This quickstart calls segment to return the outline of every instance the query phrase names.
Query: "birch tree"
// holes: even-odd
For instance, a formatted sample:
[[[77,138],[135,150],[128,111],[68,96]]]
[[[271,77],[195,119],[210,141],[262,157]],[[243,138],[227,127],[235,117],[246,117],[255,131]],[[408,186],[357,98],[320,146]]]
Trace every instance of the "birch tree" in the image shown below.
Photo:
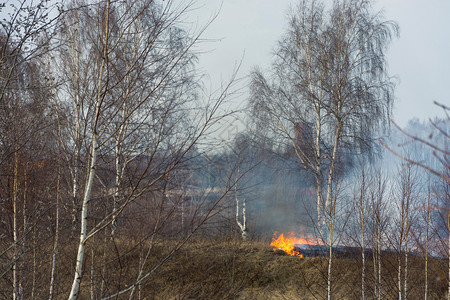
[[[368,214],[368,205],[367,201],[368,187],[370,184],[370,180],[367,179],[367,171],[364,160],[361,160],[359,164],[360,168],[360,180],[359,184],[358,189],[355,193],[356,202],[356,206],[358,209],[359,216],[358,220],[359,222],[361,254],[361,299],[366,300],[366,263],[367,259],[366,254],[366,237],[367,233],[366,229],[368,221],[367,222]]]
[[[242,176],[241,169],[243,169],[244,173],[256,166],[259,163],[255,161],[254,156],[251,152],[249,141],[249,136],[245,135],[239,135],[235,137],[234,146],[232,150],[234,157],[235,155],[236,164],[234,167],[235,171],[234,178],[235,183],[234,184],[235,212],[235,222],[239,229],[243,240],[247,240],[248,236],[246,202],[246,196],[238,187],[238,181],[242,183]],[[242,210],[241,214],[240,212],[241,208]]]
[[[64,160],[70,173],[70,179],[71,185],[69,189],[71,201],[72,235],[73,237],[78,224],[81,194],[84,185],[81,179],[86,175],[85,170],[89,154],[89,145],[88,141],[91,130],[89,120],[93,119],[96,95],[95,80],[99,66],[96,59],[96,55],[90,52],[94,46],[89,44],[89,34],[93,34],[95,23],[89,17],[84,10],[78,7],[76,2],[70,2],[67,6],[68,13],[63,16],[58,36],[64,43],[48,59],[54,59],[58,63],[52,64],[52,69],[56,82],[60,83],[58,89],[55,93],[57,100],[55,105],[58,109],[60,128],[60,133],[57,137],[61,146]]]
[[[193,53],[187,52],[180,57],[176,65],[170,65],[168,59],[178,56],[185,51],[190,41],[186,31],[174,25],[166,24],[170,21],[153,16],[154,8],[143,11],[138,16],[134,22],[132,31],[128,31],[123,34],[124,41],[114,53],[114,77],[122,78],[122,83],[115,94],[111,96],[112,101],[121,99],[116,108],[119,113],[114,118],[114,123],[119,124],[116,132],[112,132],[113,137],[115,162],[115,176],[112,231],[112,236],[117,228],[117,217],[118,211],[124,198],[122,194],[125,172],[130,163],[143,154],[155,151],[161,147],[153,142],[160,139],[162,147],[174,142],[173,137],[181,133],[181,128],[190,126],[187,116],[180,112],[193,102],[198,88],[197,77],[194,72],[194,64],[196,57]],[[165,40],[164,44],[160,43],[159,48],[146,46],[147,41],[159,40],[162,36]],[[163,74],[167,74],[165,78],[155,90],[155,85]],[[152,100],[141,103],[150,92]],[[131,117],[130,114],[137,104],[140,108]],[[142,8],[130,6],[124,9],[137,10]],[[134,66],[133,72],[125,72]],[[145,56],[139,53],[144,49]]]
[[[449,128],[448,123],[450,119],[450,107],[437,102],[433,103],[441,108],[447,117],[440,122],[430,120],[433,130],[427,138],[423,138],[409,133],[401,128],[392,121],[395,126],[404,136],[407,143],[414,143],[431,150],[433,154],[433,159],[438,163],[432,163],[428,160],[419,160],[415,158],[395,151],[381,139],[379,139],[380,143],[389,151],[407,163],[413,166],[417,166],[427,171],[441,180],[445,185],[444,190],[448,190],[450,186],[450,178],[449,174],[450,166],[450,152],[448,149],[448,142],[450,139]],[[450,275],[450,237],[447,246],[447,255],[449,258],[449,263],[448,272]],[[447,193],[444,195],[444,207],[447,207],[450,200]],[[450,279],[448,282],[448,296],[450,300]],[[448,225],[448,216],[450,216],[447,209],[447,227]]]
[[[58,17],[58,13],[52,18],[48,15],[52,10],[49,6],[47,1],[37,1],[33,2],[19,0],[0,4],[0,13],[2,17],[0,21],[0,166],[2,179],[0,184],[2,191],[1,225],[9,229],[2,232],[5,243],[0,254],[0,258],[8,260],[2,267],[0,273],[0,279],[11,277],[12,292],[9,298],[16,299],[24,299],[30,296],[28,287],[31,286],[32,267],[28,259],[28,250],[33,248],[30,237],[34,220],[38,219],[39,213],[47,207],[48,201],[43,201],[39,207],[32,196],[39,197],[47,193],[43,190],[37,193],[37,187],[30,186],[37,168],[37,161],[45,157],[41,151],[48,145],[45,135],[49,133],[50,124],[48,114],[48,104],[51,97],[48,86],[49,81],[43,74],[40,63],[41,56],[49,51],[52,31]],[[13,254],[9,259],[10,249]]]
[[[74,113],[61,116],[69,126],[66,130],[69,134],[67,139],[62,141],[68,162],[72,162],[71,170],[74,215],[78,215],[78,196],[80,200],[80,218],[72,218],[79,223],[80,232],[75,270],[69,299],[75,299],[81,295],[81,281],[85,270],[84,257],[88,241],[107,228],[111,228],[112,237],[117,235],[119,217],[132,202],[155,201],[155,229],[148,234],[151,241],[170,217],[174,208],[166,208],[164,195],[171,184],[172,173],[185,164],[198,141],[212,129],[214,124],[228,113],[218,113],[231,88],[234,77],[216,97],[204,100],[197,97],[197,79],[194,66],[195,58],[193,48],[204,28],[193,32],[180,28],[179,23],[192,4],[177,5],[171,1],[162,2],[152,1],[101,1],[94,3],[73,1],[67,4],[69,8],[59,35],[63,41],[58,61],[61,65],[54,69],[64,87],[58,92],[59,104]],[[145,270],[152,247],[150,246],[140,265],[134,287],[119,292],[133,295],[136,287],[152,273]],[[100,206],[99,199],[112,200],[109,210],[94,224],[89,224],[89,219],[95,212],[95,207]],[[204,214],[186,238],[190,237],[205,220]],[[80,182],[83,175],[87,178],[85,183]],[[110,170],[114,174],[112,178],[108,175]],[[217,202],[224,197],[218,196]]]
[[[389,115],[392,102],[393,82],[386,72],[385,51],[393,35],[397,34],[397,27],[395,23],[383,20],[381,13],[371,13],[369,1],[353,1],[335,2],[331,11],[325,12],[322,3],[315,1],[302,1],[295,13],[290,17],[289,30],[278,44],[273,72],[268,79],[260,70],[253,73],[251,102],[255,115],[258,119],[256,126],[270,128],[270,136],[281,143],[283,137],[292,144],[302,165],[313,172],[317,188],[317,201],[318,219],[326,211],[331,200],[331,187],[337,160],[342,159],[349,146],[357,149],[356,153],[366,153],[373,148],[373,135]],[[295,124],[300,124],[304,133],[302,137],[294,134]]]
[[[278,44],[275,54],[275,60],[270,77],[266,77],[261,71],[255,71],[252,75],[251,91],[251,101],[258,131],[268,132],[268,136],[280,143],[285,142],[292,144],[300,163],[313,174],[316,186],[317,219],[319,230],[330,246],[333,244],[331,228],[335,217],[333,210],[336,206],[337,197],[333,194],[337,170],[342,170],[353,155],[370,153],[374,148],[374,135],[389,117],[392,103],[393,81],[387,74],[385,52],[392,37],[397,34],[398,29],[395,23],[384,20],[381,13],[371,13],[371,1],[335,1],[331,10],[325,11],[323,3],[317,1],[301,1],[298,7],[290,17],[288,31]],[[331,266],[328,278],[328,298],[331,299]]]
[[[22,94],[22,100],[32,93],[37,96],[36,87],[46,87],[47,82],[41,77],[42,82],[35,81],[31,85],[32,79],[28,71],[32,64],[36,64],[40,57],[51,49],[51,37],[59,17],[57,10],[58,5],[50,6],[49,1],[45,0],[31,2],[24,0],[14,0],[0,6],[0,13],[3,17],[0,21],[0,102],[3,114],[7,108],[14,109],[19,107],[10,104],[12,94]],[[5,133],[3,129],[12,128],[11,124],[14,120],[6,116],[2,117],[2,122],[0,130],[2,136],[0,154],[0,165],[28,142],[31,137],[41,129],[43,120],[38,118],[43,114],[30,115],[26,126],[15,126],[17,132],[13,139]]]
[[[397,205],[398,211],[398,219],[395,223],[395,227],[398,231],[397,242],[397,277],[398,299],[407,299],[408,287],[408,256],[410,240],[411,226],[414,222],[414,215],[411,208],[413,207],[414,203],[415,192],[414,188],[417,184],[414,171],[410,164],[400,166],[399,174],[400,178],[398,187],[399,193],[395,198],[400,199]]]
[[[382,170],[378,170],[375,177],[374,182],[370,191],[370,202],[372,214],[372,241],[373,263],[374,294],[375,299],[383,299],[382,272],[382,264],[381,260],[382,256],[382,247],[384,231],[386,224],[386,205],[385,201],[386,187],[386,180],[381,171]]]

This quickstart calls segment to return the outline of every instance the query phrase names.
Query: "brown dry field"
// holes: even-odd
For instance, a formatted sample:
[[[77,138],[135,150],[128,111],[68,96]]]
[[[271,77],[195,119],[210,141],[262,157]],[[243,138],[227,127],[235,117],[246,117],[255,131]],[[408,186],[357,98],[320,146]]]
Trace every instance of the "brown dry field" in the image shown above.
[[[266,241],[251,241],[245,242],[231,239],[229,240],[192,241],[174,255],[142,288],[141,293],[143,299],[326,299],[328,259],[319,257],[313,258],[301,258],[276,254]],[[338,258],[334,259],[332,289],[333,299],[361,299],[361,257],[354,258]],[[397,256],[392,254],[385,254],[382,260],[382,299],[398,299],[397,279]],[[408,299],[424,299],[424,257],[409,257],[408,268]],[[429,264],[429,299],[441,299],[446,297],[447,281],[445,270],[447,262],[433,259]],[[374,283],[373,260],[369,257],[366,268],[366,299],[374,299]],[[163,246],[158,250],[164,252]]]
[[[269,245],[269,241],[254,240],[244,242],[234,238],[206,239],[197,238],[191,240],[174,254],[152,275],[145,279],[132,299],[326,299],[328,259],[324,257],[306,258],[292,257],[275,253]],[[103,245],[92,243],[88,248],[85,260],[85,270],[79,299],[91,299],[91,289],[95,288],[94,299],[100,299],[100,288],[104,297],[129,286],[136,277],[139,262],[142,257],[135,243],[127,242],[108,242]],[[361,257],[353,258],[337,258],[333,260],[333,274],[332,291],[333,299],[361,299]],[[56,295],[56,299],[66,299],[69,292],[73,274],[76,243],[65,245],[60,253],[58,265]],[[431,259],[429,263],[429,288],[428,299],[445,299],[448,283],[448,260]],[[397,256],[393,253],[382,255],[382,299],[398,299],[397,280]],[[408,299],[424,299],[424,258],[410,256],[408,260]],[[145,270],[149,270],[154,266],[172,249],[175,242],[160,240],[154,247]],[[35,281],[42,283],[36,287],[36,300],[48,293],[48,278],[49,270],[47,261],[36,276]],[[374,282],[373,261],[369,257],[366,268],[366,299],[374,299]],[[3,297],[9,295],[10,286],[4,280],[0,282]],[[112,299],[129,299],[128,293]]]

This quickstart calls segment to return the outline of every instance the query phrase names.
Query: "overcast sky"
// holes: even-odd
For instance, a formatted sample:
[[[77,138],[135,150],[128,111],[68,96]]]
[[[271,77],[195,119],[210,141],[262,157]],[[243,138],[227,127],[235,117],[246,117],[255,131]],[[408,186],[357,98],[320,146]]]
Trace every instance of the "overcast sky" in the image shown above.
[[[397,21],[400,27],[400,38],[393,41],[388,53],[389,73],[398,77],[399,81],[396,91],[396,100],[393,119],[403,127],[410,118],[417,117],[423,120],[436,116],[443,116],[443,112],[432,104],[434,100],[450,106],[450,0],[377,0],[374,5],[376,10],[384,9],[386,19]],[[192,17],[203,23],[220,9],[219,15],[206,31],[204,37],[211,40],[220,39],[219,41],[202,44],[205,50],[212,51],[201,56],[200,63],[201,69],[210,75],[210,83],[216,87],[231,75],[234,65],[243,58],[240,76],[246,76],[255,65],[265,69],[269,68],[272,60],[272,52],[277,41],[284,32],[287,25],[286,15],[291,3],[296,5],[297,1],[281,0],[215,0],[198,0],[195,6],[200,8],[192,13]],[[246,95],[242,95],[240,102],[245,101]]]

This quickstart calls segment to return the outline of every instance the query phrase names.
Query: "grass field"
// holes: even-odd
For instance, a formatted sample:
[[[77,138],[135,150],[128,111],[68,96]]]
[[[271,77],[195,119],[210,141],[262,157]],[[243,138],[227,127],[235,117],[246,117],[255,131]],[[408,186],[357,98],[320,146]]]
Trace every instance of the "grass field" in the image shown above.
[[[80,295],[79,299],[102,299],[133,286],[140,270],[150,275],[137,286],[131,299],[321,299],[326,299],[328,258],[324,257],[301,258],[274,251],[269,245],[270,241],[254,240],[244,242],[234,238],[211,239],[194,238],[188,241],[185,245],[165,259],[177,243],[175,239],[155,241],[149,252],[149,244],[125,241],[98,240],[88,246]],[[337,258],[333,259],[332,278],[332,299],[361,299],[361,256],[351,258]],[[67,243],[61,249],[58,256],[55,292],[55,299],[66,299],[70,289],[75,263],[73,259],[76,248],[76,243]],[[43,299],[48,297],[48,286],[50,275],[50,260],[46,259],[35,265],[36,270],[23,270],[23,285],[26,290],[34,292],[25,294],[25,299]],[[440,259],[429,259],[429,286],[428,299],[445,299],[448,285],[448,261]],[[398,268],[397,253],[383,253],[381,262],[382,266],[381,299],[398,299],[397,274]],[[409,299],[424,299],[424,258],[419,256],[408,256],[407,295]],[[374,291],[377,278],[372,257],[368,257],[366,264],[365,293],[366,299],[376,299]],[[6,275],[0,282],[1,299],[10,299],[11,286]],[[35,257],[50,258],[47,247],[40,247]],[[130,293],[128,292],[109,299],[130,299]],[[404,261],[402,261],[402,289],[404,289]],[[148,252],[147,261],[143,265],[144,257]]]
[[[319,257],[313,258],[302,258],[283,255],[274,252],[267,242],[257,241],[242,242],[230,240],[226,241],[192,242],[177,253],[142,289],[141,293],[148,299],[326,299],[327,275],[328,259]],[[334,260],[332,289],[334,299],[361,299],[361,257],[354,258],[339,258]],[[382,260],[382,299],[398,299],[397,276],[397,255],[385,254]],[[408,299],[424,299],[424,262],[422,257],[410,257],[408,264]],[[441,299],[445,297],[447,278],[442,278],[445,268],[445,261],[434,260],[429,265],[429,299]],[[366,272],[365,294],[368,299],[374,299],[374,281],[373,262],[371,258],[367,261]]]

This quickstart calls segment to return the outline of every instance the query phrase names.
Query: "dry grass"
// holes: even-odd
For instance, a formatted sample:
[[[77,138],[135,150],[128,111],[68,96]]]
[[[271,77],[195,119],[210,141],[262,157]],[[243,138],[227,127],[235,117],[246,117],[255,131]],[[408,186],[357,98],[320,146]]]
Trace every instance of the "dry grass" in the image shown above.
[[[231,241],[212,241],[208,242],[194,242],[189,244],[170,260],[151,281],[143,287],[142,294],[157,299],[326,299],[327,258],[301,258],[279,255],[275,254],[266,242],[256,241],[247,242]],[[360,299],[361,283],[361,268],[359,258],[349,259],[334,259],[333,276],[333,294],[335,299]],[[409,298],[414,299],[423,298],[423,265],[422,258],[410,258],[409,271]],[[395,257],[385,257],[383,263],[383,299],[394,299],[398,297],[396,286],[396,264]],[[437,273],[430,269],[431,275],[430,282],[431,286],[430,299],[442,299],[446,286],[445,281],[439,282],[437,278]],[[373,297],[373,271],[370,260],[367,267],[366,296],[369,298]]]
[[[268,241],[254,241],[242,242],[236,239],[207,240],[193,239],[183,247],[142,283],[135,295],[134,299],[326,299],[327,258],[300,258],[276,254],[268,245]],[[106,241],[102,246],[99,240],[87,247],[85,268],[80,299],[90,299],[92,289],[95,299],[122,290],[134,282],[145,245],[140,248],[133,242]],[[333,299],[361,299],[361,271],[360,258],[335,258],[333,268]],[[68,243],[61,250],[58,263],[56,299],[66,299],[70,286],[74,264],[75,243]],[[424,263],[422,257],[409,257],[408,290],[409,299],[422,299],[424,289],[423,269]],[[430,265],[430,288],[429,299],[441,299],[446,296],[447,279],[445,275],[447,260],[434,260]],[[395,254],[385,254],[382,261],[383,267],[383,299],[396,299],[398,295],[396,279],[397,273],[396,258]],[[145,269],[149,270],[172,249],[177,242],[164,240],[156,243]],[[49,266],[48,260],[41,267],[38,275],[44,277],[35,290],[36,297],[45,296],[48,291]],[[367,261],[366,277],[366,298],[373,299],[374,276],[371,259]],[[128,293],[114,299],[129,299]],[[10,287],[4,285],[1,290],[9,291]]]

